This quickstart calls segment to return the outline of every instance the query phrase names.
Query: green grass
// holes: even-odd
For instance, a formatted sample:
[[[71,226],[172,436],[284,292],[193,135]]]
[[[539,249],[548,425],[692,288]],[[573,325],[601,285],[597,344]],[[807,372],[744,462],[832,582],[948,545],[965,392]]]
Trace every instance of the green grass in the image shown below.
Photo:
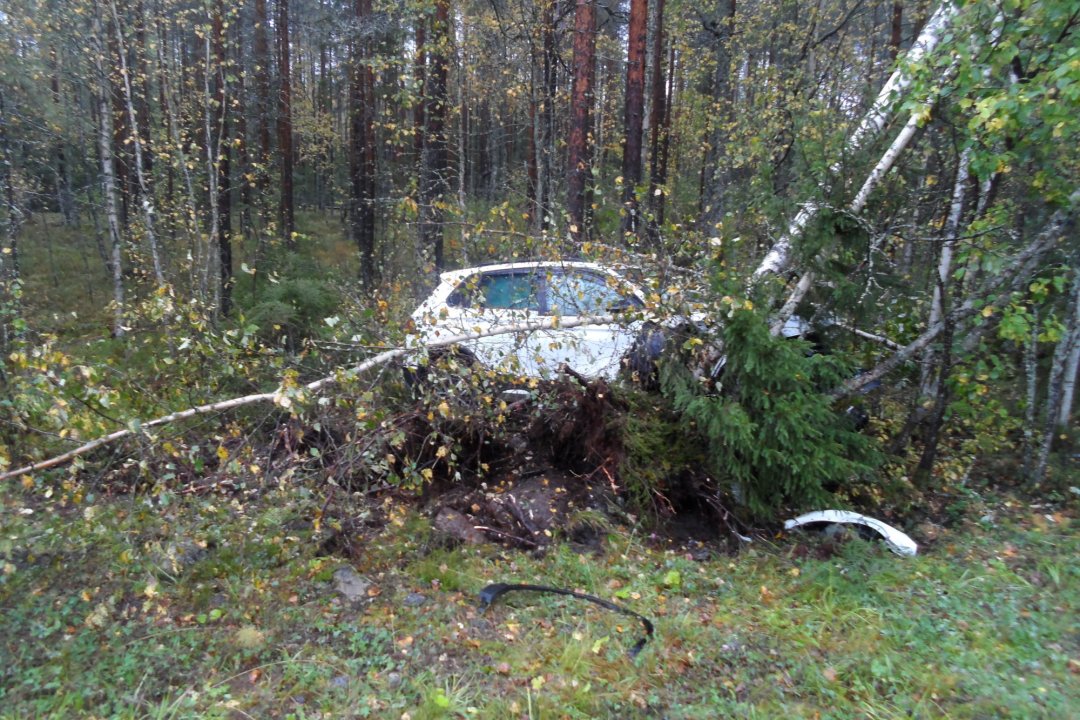
[[[496,547],[446,549],[432,544],[423,517],[399,507],[386,527],[361,540],[354,566],[375,583],[370,599],[350,607],[333,589],[332,572],[349,561],[317,552],[328,531],[309,522],[324,500],[294,488],[242,504],[220,497],[158,503],[144,497],[89,501],[84,507],[51,505],[40,495],[10,485],[3,491],[0,592],[0,714],[4,717],[484,717],[872,717],[1067,717],[1077,714],[1079,540],[1069,515],[1045,516],[1003,504],[998,526],[951,530],[916,559],[899,559],[875,544],[852,540],[828,560],[811,559],[788,540],[700,563],[631,529],[611,531],[602,554],[579,554],[562,544],[539,558]],[[482,615],[474,605],[475,592],[491,581],[537,582],[572,587],[618,600],[654,619],[657,635],[633,661],[625,653],[642,632],[637,622],[572,599],[511,593]],[[429,601],[416,609],[401,602],[409,592],[423,593]]]

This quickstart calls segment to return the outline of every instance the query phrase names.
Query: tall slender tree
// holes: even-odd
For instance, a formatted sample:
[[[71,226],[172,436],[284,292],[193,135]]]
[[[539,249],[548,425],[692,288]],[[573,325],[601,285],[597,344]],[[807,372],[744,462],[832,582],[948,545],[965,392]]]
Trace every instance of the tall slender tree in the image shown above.
[[[587,196],[592,174],[591,144],[590,139],[592,123],[593,87],[595,71],[596,23],[596,8],[594,0],[576,0],[572,66],[573,78],[570,112],[570,125],[567,156],[567,206],[570,238],[577,244],[589,237],[587,223]]]
[[[229,315],[232,307],[233,266],[232,255],[232,211],[230,113],[227,104],[226,87],[228,75],[227,36],[225,0],[217,0],[212,13],[212,26],[215,62],[214,82],[215,86],[214,101],[217,130],[217,203],[220,217],[217,230],[218,290],[218,311],[225,316]]]
[[[352,55],[350,71],[350,146],[349,163],[350,185],[350,230],[360,256],[360,282],[365,289],[372,289],[375,281],[375,218],[376,166],[374,114],[375,102],[373,72],[371,66],[371,48],[370,29],[366,25],[371,21],[372,7],[371,0],[354,0],[353,9],[357,32],[352,42]]]
[[[435,0],[435,8],[432,17],[430,47],[427,54],[429,62],[424,112],[425,122],[421,185],[421,241],[425,253],[430,252],[436,270],[441,271],[445,268],[444,245],[444,220],[446,203],[450,185],[450,174],[447,131],[450,24],[449,0]]]
[[[621,227],[625,239],[637,234],[639,226],[639,212],[638,186],[642,179],[642,159],[646,49],[648,30],[648,0],[631,0],[629,18],[626,83],[624,103],[624,130],[622,168],[623,176],[623,213]]]
[[[289,249],[295,249],[294,166],[292,111],[292,85],[291,42],[289,26],[289,0],[277,0],[277,25],[276,32],[279,85],[277,129],[280,170],[280,195],[278,211],[278,220],[281,236]]]

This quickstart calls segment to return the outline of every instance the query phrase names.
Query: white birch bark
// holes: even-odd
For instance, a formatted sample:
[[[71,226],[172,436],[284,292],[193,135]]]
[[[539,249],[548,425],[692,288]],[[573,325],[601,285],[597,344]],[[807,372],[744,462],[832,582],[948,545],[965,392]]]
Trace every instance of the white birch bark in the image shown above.
[[[905,125],[867,177],[859,191],[845,210],[855,216],[863,211],[872,191],[894,166],[895,162],[913,138],[922,120],[930,111],[936,101],[936,96],[920,106],[910,117]],[[813,271],[807,271],[800,279],[775,317],[770,328],[771,335],[777,336],[811,287],[815,276]],[[786,253],[790,255],[790,243],[805,231],[806,225],[817,213],[818,207],[812,204],[807,204],[799,212],[789,228]],[[760,265],[755,272],[755,278],[764,274]],[[793,233],[791,228],[797,228],[797,233]],[[770,253],[776,250],[776,245]]]
[[[844,154],[849,156],[882,131],[901,95],[911,85],[911,77],[907,66],[916,63],[935,49],[957,12],[950,0],[944,0],[922,31],[905,57],[905,61],[894,72],[882,88],[873,104],[847,142]],[[794,241],[803,235],[808,225],[820,212],[820,206],[812,201],[804,204],[790,223],[785,233],[780,237],[758,265],[752,276],[755,280],[769,274],[781,274],[788,267]],[[839,162],[831,167],[832,174],[837,174],[842,168]],[[889,162],[890,168],[895,156]]]
[[[970,175],[971,148],[965,148],[959,159],[949,212],[945,225],[942,244],[932,296],[928,325],[933,325],[940,321],[944,313],[945,289],[952,271],[952,263],[965,201],[966,191]],[[921,372],[921,393],[923,397],[937,397],[940,378],[935,378],[934,370],[937,354],[931,345],[924,354]]]
[[[1065,375],[1062,387],[1061,402],[1056,421],[1058,427],[1063,429],[1069,426],[1075,394],[1078,372],[1080,368],[1080,316],[1080,308],[1074,315],[1074,325],[1071,344],[1066,364]]]
[[[113,127],[110,103],[110,86],[108,74],[104,67],[105,46],[100,18],[96,12],[92,24],[94,64],[98,82],[98,142],[100,154],[102,175],[102,188],[110,240],[110,258],[113,286],[113,336],[119,338],[124,336],[126,330],[123,319],[125,297],[122,270],[122,239],[114,176],[112,145]]]
[[[144,224],[156,282],[162,287],[166,284],[159,253],[153,216],[154,212],[153,202],[144,170],[142,142],[136,113],[134,107],[130,76],[126,60],[126,48],[115,1],[111,0],[110,7],[113,18],[118,46],[124,90],[126,108],[131,129],[135,158],[135,169],[140,192],[140,207],[143,213]]]
[[[1032,471],[1035,451],[1035,444],[1037,409],[1037,390],[1038,372],[1037,353],[1039,330],[1039,324],[1038,308],[1035,307],[1029,335],[1025,344],[1023,359],[1025,379],[1025,407],[1023,433],[1023,459],[1025,475],[1029,475]]]

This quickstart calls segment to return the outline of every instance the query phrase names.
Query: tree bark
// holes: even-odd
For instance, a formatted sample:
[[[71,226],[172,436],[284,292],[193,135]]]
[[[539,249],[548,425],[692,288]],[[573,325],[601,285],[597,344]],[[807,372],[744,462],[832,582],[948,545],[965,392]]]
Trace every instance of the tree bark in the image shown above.
[[[851,155],[883,130],[891,113],[898,103],[903,92],[912,82],[905,68],[898,68],[884,85],[871,107],[847,141],[844,155]],[[790,263],[793,242],[803,234],[810,223],[820,213],[820,205],[811,202],[804,205],[791,222],[787,230],[774,244],[754,271],[753,277],[757,279],[769,274],[780,274],[786,271]],[[935,49],[944,35],[956,12],[951,2],[945,0],[940,6],[906,55],[906,65],[917,62]],[[918,121],[916,112],[902,133],[913,134]],[[840,163],[835,163],[831,169],[833,175],[838,174],[842,168]],[[870,191],[865,184],[862,193]]]
[[[139,191],[139,204],[142,211],[144,227],[151,256],[154,275],[158,286],[164,286],[166,282],[161,261],[155,227],[153,197],[150,191],[144,159],[144,143],[143,130],[139,124],[132,89],[131,79],[126,57],[127,53],[119,14],[114,0],[110,0],[110,9],[113,18],[116,42],[120,64],[125,104],[131,131],[130,139],[134,148],[134,165]]]
[[[100,20],[101,14],[98,10],[92,18],[92,35],[95,46],[92,53],[97,77],[98,139],[101,167],[101,182],[110,241],[110,260],[113,288],[113,337],[120,338],[125,335],[126,329],[123,323],[124,303],[125,298],[122,265],[122,240],[120,214],[116,194],[116,182],[112,149],[114,131],[112,109],[110,100],[111,86],[109,75],[104,66],[106,47]]]
[[[903,5],[902,0],[894,0],[892,10],[889,47],[889,55],[891,60],[895,61],[898,56],[900,47],[902,40],[902,27]]]
[[[414,149],[418,171],[422,174],[422,163],[425,129],[426,77],[427,56],[426,39],[427,20],[425,15],[421,13],[416,17],[415,40],[416,50],[413,67],[414,81],[417,95],[414,99],[413,113],[414,137]]]
[[[289,0],[278,0],[277,11],[277,30],[278,66],[280,85],[278,97],[279,103],[277,123],[278,139],[278,153],[280,157],[280,195],[278,213],[278,219],[281,236],[289,250],[296,250],[293,178],[294,171],[291,84],[291,67],[289,17]]]
[[[711,128],[708,133],[702,167],[700,195],[700,215],[699,224],[703,232],[710,233],[714,231],[727,209],[726,197],[732,174],[725,153],[728,137],[729,125],[733,116],[734,95],[733,91],[731,43],[735,24],[737,8],[736,0],[718,0],[718,16],[713,28],[715,69],[712,80],[712,111],[708,122]]]
[[[935,325],[945,315],[949,281],[952,273],[952,262],[955,246],[958,240],[967,186],[969,181],[970,149],[966,149],[960,154],[948,216],[945,224],[938,264],[932,292],[931,308],[928,319],[928,325]],[[939,354],[931,344],[924,354],[921,375],[920,393],[923,397],[932,398],[939,394],[938,386],[944,381],[936,366]]]
[[[663,68],[666,33],[664,29],[664,18],[665,0],[655,0],[655,21],[651,93],[652,99],[651,112],[650,163],[648,201],[651,215],[648,227],[648,237],[654,248],[660,243],[660,230],[664,221],[665,196],[663,187],[666,183],[667,167],[668,136],[670,132],[670,108],[674,71],[674,46],[670,51],[668,62],[668,79],[665,85]]]
[[[594,0],[576,0],[573,48],[573,86],[571,98],[571,113],[567,162],[567,207],[569,218],[569,234],[572,241],[579,245],[589,237],[589,229],[586,224],[586,199],[592,171],[590,135],[592,122],[593,84],[595,72],[596,10]]]
[[[375,186],[376,165],[374,117],[374,83],[370,60],[370,39],[366,37],[364,24],[370,21],[372,10],[371,0],[354,0],[353,11],[360,32],[353,42],[353,54],[350,72],[350,97],[351,139],[349,161],[351,199],[350,208],[350,229],[360,257],[360,281],[363,289],[369,291],[374,287],[376,271],[375,264]]]
[[[648,0],[631,0],[628,33],[626,85],[624,99],[624,130],[622,168],[623,180],[623,212],[621,226],[624,241],[630,241],[630,237],[637,234],[639,227],[639,200],[637,196],[637,188],[642,178],[642,143],[644,108],[645,65],[648,19]]]
[[[1080,352],[1080,290],[1080,271],[1074,270],[1074,277],[1070,294],[1070,309],[1066,322],[1065,331],[1055,348],[1047,385],[1046,415],[1037,464],[1031,481],[1036,485],[1045,479],[1054,442],[1058,435],[1067,429],[1067,421],[1071,410],[1072,394],[1075,383],[1076,357]],[[1066,394],[1066,383],[1071,386]],[[1065,403],[1067,393],[1069,403]],[[1071,368],[1072,376],[1068,375]]]
[[[218,188],[217,204],[219,212],[219,222],[216,236],[218,256],[218,308],[221,316],[229,316],[232,308],[232,288],[234,283],[232,256],[231,147],[226,88],[227,79],[226,28],[224,24],[225,0],[217,0],[213,13],[214,52],[216,65],[214,74],[217,134],[216,141]]]
[[[444,246],[444,231],[445,205],[450,186],[450,175],[446,122],[448,107],[448,53],[450,41],[449,0],[436,0],[435,11],[432,24],[432,45],[428,52],[429,66],[426,98],[424,144],[423,150],[421,188],[421,243],[425,252],[430,252],[436,271],[440,272],[445,269]]]
[[[257,120],[257,146],[254,162],[256,166],[256,184],[260,194],[265,193],[269,185],[270,139],[271,106],[269,77],[270,57],[267,29],[268,25],[267,0],[254,0],[253,56],[254,68],[254,87],[256,100],[254,116]]]
[[[78,221],[65,142],[62,138],[58,138],[56,145],[56,193],[58,206],[65,225],[71,227],[76,226]],[[63,115],[65,111],[61,89],[60,76],[61,71],[60,60],[55,47],[50,47],[49,55],[51,63],[50,88],[53,106]]]
[[[551,205],[556,137],[555,116],[555,106],[557,90],[557,73],[559,60],[556,33],[556,0],[544,0],[541,18],[542,26],[542,88],[538,116],[538,131],[535,136],[537,148],[536,211],[537,228],[542,232],[550,229],[552,210]]]

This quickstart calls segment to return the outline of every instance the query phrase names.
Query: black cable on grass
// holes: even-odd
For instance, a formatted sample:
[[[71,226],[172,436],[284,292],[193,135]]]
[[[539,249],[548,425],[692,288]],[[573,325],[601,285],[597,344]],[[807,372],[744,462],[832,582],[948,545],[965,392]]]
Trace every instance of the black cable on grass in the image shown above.
[[[481,611],[485,610],[504,594],[513,591],[526,591],[555,594],[569,596],[589,601],[607,609],[636,618],[642,622],[646,634],[629,649],[628,654],[630,658],[636,657],[654,633],[654,628],[652,622],[642,615],[608,600],[595,596],[571,590],[542,585],[494,583],[483,588],[478,595]]]

